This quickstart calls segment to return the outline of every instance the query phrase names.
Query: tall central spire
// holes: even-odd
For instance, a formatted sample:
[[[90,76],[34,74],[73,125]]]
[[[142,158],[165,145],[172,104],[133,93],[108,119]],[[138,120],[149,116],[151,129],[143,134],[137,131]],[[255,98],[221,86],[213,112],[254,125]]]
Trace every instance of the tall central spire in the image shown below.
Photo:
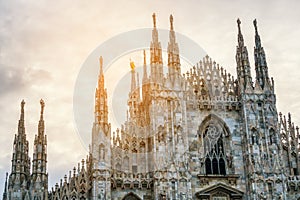
[[[100,71],[98,79],[98,87],[96,88],[95,97],[95,123],[108,123],[108,113],[107,96],[107,92],[105,88],[104,79],[103,64],[103,60],[102,56],[100,56],[99,61],[100,67]]]

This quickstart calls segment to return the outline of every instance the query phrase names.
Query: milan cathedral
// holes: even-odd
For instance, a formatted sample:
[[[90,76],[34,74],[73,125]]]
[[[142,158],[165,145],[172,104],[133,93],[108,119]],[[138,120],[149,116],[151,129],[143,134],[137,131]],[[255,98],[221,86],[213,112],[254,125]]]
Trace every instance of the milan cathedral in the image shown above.
[[[168,62],[163,64],[162,49],[156,24],[156,17],[153,13],[152,40],[150,44],[150,59],[147,60],[145,50],[142,80],[140,85],[135,65],[131,62],[131,84],[128,101],[128,117],[122,126],[112,132],[108,117],[108,99],[103,68],[103,58],[99,55],[100,71],[95,95],[94,120],[89,155],[52,188],[48,188],[47,157],[47,138],[45,134],[43,114],[45,102],[41,100],[41,111],[37,134],[34,141],[32,162],[28,154],[28,142],[26,138],[24,119],[24,100],[21,104],[21,114],[13,145],[11,173],[7,176],[2,200],[31,200],[104,199],[127,200],[151,199],[172,200],[176,199],[223,200],[274,200],[285,200],[300,199],[299,128],[292,123],[290,114],[286,117],[277,111],[273,79],[269,75],[265,52],[261,42],[256,20],[253,21],[255,34],[254,57],[255,77],[251,75],[251,67],[241,28],[241,20],[237,20],[238,31],[236,53],[236,79],[207,55],[187,72],[182,74],[179,48],[175,34],[172,14],[170,18],[169,42],[167,48]],[[168,70],[164,72],[164,64]]]

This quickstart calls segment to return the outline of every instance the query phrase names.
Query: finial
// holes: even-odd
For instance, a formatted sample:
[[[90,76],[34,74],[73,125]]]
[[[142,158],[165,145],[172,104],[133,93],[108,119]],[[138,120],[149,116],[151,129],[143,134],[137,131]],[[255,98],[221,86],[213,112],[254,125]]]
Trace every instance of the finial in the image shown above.
[[[24,110],[24,107],[25,103],[24,98],[21,102],[21,109]]]
[[[25,103],[24,98],[21,102],[21,113],[20,120],[22,120],[23,122],[24,118],[24,107]]]
[[[257,28],[257,20],[255,18],[253,22],[255,28],[255,32],[258,33]]]
[[[241,22],[239,18],[237,20],[238,27],[238,31],[241,32],[241,30],[240,26]]]
[[[143,50],[144,61],[144,65],[146,65],[146,52],[147,51]]]
[[[130,59],[130,66],[133,72],[134,68],[135,70],[135,65],[133,61]]]
[[[101,55],[99,59],[100,67],[100,71],[102,74],[103,70],[103,57]]]
[[[45,104],[43,99],[40,100],[41,110],[41,118],[43,115]]]
[[[153,25],[155,29],[156,27],[156,14],[154,12],[152,16],[153,18]]]
[[[173,17],[174,16],[170,15],[170,28],[173,32]]]

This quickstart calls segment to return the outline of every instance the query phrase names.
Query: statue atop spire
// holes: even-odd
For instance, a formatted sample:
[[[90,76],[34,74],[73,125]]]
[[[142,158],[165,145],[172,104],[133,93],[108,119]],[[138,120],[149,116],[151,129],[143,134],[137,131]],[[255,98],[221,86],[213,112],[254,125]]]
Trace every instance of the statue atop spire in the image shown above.
[[[240,26],[241,22],[239,18],[237,20],[238,28],[238,32],[241,33],[241,30]]]
[[[24,98],[21,102],[21,118],[19,119],[24,120],[24,109],[25,103]]]
[[[238,31],[238,44],[240,47],[244,46],[244,41],[243,36],[241,32],[241,25],[240,27],[241,23],[241,22],[239,18],[237,19]]]
[[[100,74],[103,74],[103,58],[101,55],[99,59],[100,67]]]
[[[131,70],[135,70],[135,66],[134,62],[130,59],[130,64]]]
[[[43,99],[40,100],[41,110],[41,114],[40,119],[42,120],[43,119],[43,115],[45,104]]]
[[[40,119],[38,127],[38,135],[43,135],[44,133],[44,124],[43,115],[44,111],[45,103],[43,99],[40,100],[41,110],[40,115]]]
[[[153,20],[153,27],[156,28],[156,14],[154,12],[152,16]]]
[[[255,28],[255,32],[258,33],[257,28],[257,20],[255,18],[253,22]]]
[[[136,88],[136,84],[135,73],[135,64],[134,63],[130,58],[131,75],[132,73],[131,78],[131,92],[134,92]]]
[[[174,16],[170,15],[170,30],[173,31],[173,17]]]
[[[21,110],[20,119],[18,125],[18,134],[25,134],[25,130],[24,117],[25,119],[24,114],[24,109],[25,103],[24,98],[21,102]]]

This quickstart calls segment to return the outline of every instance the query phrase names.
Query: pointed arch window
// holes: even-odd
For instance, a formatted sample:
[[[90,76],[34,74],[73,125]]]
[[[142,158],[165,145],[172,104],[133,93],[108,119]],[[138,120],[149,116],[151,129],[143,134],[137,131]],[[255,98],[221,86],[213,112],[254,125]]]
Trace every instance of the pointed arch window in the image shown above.
[[[124,158],[124,169],[128,171],[129,169],[129,157],[126,155]]]
[[[204,149],[206,157],[205,158],[205,166],[206,174],[215,174],[226,175],[226,162],[225,164],[226,157],[224,149],[224,143],[223,139],[224,135],[222,127],[216,124],[211,123],[207,126],[205,130],[203,140],[204,138]]]
[[[272,127],[269,131],[269,139],[271,146],[274,142],[275,145],[277,143],[274,129]]]

